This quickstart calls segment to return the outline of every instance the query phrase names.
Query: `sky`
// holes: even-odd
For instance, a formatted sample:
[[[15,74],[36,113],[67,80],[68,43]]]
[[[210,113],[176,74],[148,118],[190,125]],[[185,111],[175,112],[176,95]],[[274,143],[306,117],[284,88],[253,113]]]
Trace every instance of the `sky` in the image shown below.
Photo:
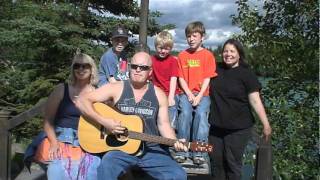
[[[177,25],[175,29],[168,31],[173,35],[175,43],[173,49],[174,50],[180,51],[188,47],[185,36],[184,30],[188,23],[195,21],[202,21],[206,29],[206,36],[203,44],[206,47],[215,49],[219,45],[221,45],[229,38],[235,33],[238,33],[242,30],[232,25],[232,20],[230,16],[237,13],[237,4],[235,4],[235,0],[149,0],[149,8],[152,12],[156,10],[164,14],[159,18],[156,19],[159,24],[167,24],[169,23]],[[153,41],[154,37],[148,37],[148,44],[151,49],[154,49],[154,43]]]

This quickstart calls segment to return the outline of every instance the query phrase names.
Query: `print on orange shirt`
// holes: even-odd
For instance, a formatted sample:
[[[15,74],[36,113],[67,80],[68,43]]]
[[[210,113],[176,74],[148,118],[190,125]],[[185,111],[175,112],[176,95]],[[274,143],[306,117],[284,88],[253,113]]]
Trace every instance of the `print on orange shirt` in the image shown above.
[[[188,66],[189,67],[200,67],[200,60],[198,59],[189,59],[187,60]]]

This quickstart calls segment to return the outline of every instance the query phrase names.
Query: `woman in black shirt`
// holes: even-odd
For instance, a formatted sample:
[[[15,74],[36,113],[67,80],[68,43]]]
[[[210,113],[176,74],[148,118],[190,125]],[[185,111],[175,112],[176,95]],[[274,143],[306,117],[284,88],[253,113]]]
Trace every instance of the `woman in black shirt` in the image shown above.
[[[261,121],[263,125],[263,133],[266,139],[268,140],[271,134],[271,128],[259,93],[261,86],[255,74],[252,72],[244,61],[245,55],[241,43],[233,39],[229,39],[224,44],[222,53],[223,61],[217,68],[218,76],[211,80],[210,85],[211,108],[209,121],[211,125],[210,131],[209,142],[215,145],[215,150],[210,155],[213,160],[213,168],[214,179],[220,180],[227,179],[241,179],[242,159],[245,148],[251,136],[251,131],[254,124],[254,118],[251,112],[251,108],[253,108]]]

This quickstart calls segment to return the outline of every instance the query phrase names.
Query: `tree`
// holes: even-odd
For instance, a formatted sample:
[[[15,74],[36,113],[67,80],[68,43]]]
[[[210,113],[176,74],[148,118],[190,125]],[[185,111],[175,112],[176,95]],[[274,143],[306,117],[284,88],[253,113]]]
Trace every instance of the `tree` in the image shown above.
[[[275,179],[315,179],[319,177],[318,172],[319,161],[318,150],[319,145],[318,132],[318,118],[319,101],[318,97],[319,47],[319,6],[318,1],[312,0],[307,0],[303,1],[297,0],[269,1],[264,1],[263,9],[254,6],[247,0],[237,0],[238,8],[238,14],[233,16],[233,23],[242,29],[242,33],[236,37],[248,47],[248,55],[247,60],[255,70],[259,74],[271,79],[267,84],[263,94],[270,118],[273,129],[272,143],[274,151],[274,172]]]
[[[92,56],[97,62],[102,54],[110,43],[111,29],[118,24],[123,24],[134,33],[138,33],[139,25],[137,17],[139,9],[136,1],[128,0],[105,1],[97,0],[91,0],[89,1],[4,1],[0,8],[0,104],[0,109],[5,108],[13,111],[13,115],[23,111],[32,106],[42,98],[47,97],[57,83],[65,81],[68,77],[69,67],[74,53],[78,49]],[[41,121],[37,120],[28,122],[13,132],[19,137],[31,137],[36,134],[41,127]],[[162,30],[162,27],[154,19],[162,14],[156,12],[150,13],[149,29],[148,33],[153,34]],[[106,17],[101,13],[114,14]]]

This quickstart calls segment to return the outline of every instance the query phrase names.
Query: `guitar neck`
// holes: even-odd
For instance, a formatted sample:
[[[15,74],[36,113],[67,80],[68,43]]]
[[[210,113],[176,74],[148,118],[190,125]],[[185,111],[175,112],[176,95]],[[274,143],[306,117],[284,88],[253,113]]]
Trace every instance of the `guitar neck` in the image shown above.
[[[159,136],[152,135],[138,132],[130,131],[128,133],[129,138],[134,139],[150,142],[166,145],[171,146],[173,146],[177,140],[163,137]],[[190,144],[191,143],[186,142],[185,144],[189,149]]]

